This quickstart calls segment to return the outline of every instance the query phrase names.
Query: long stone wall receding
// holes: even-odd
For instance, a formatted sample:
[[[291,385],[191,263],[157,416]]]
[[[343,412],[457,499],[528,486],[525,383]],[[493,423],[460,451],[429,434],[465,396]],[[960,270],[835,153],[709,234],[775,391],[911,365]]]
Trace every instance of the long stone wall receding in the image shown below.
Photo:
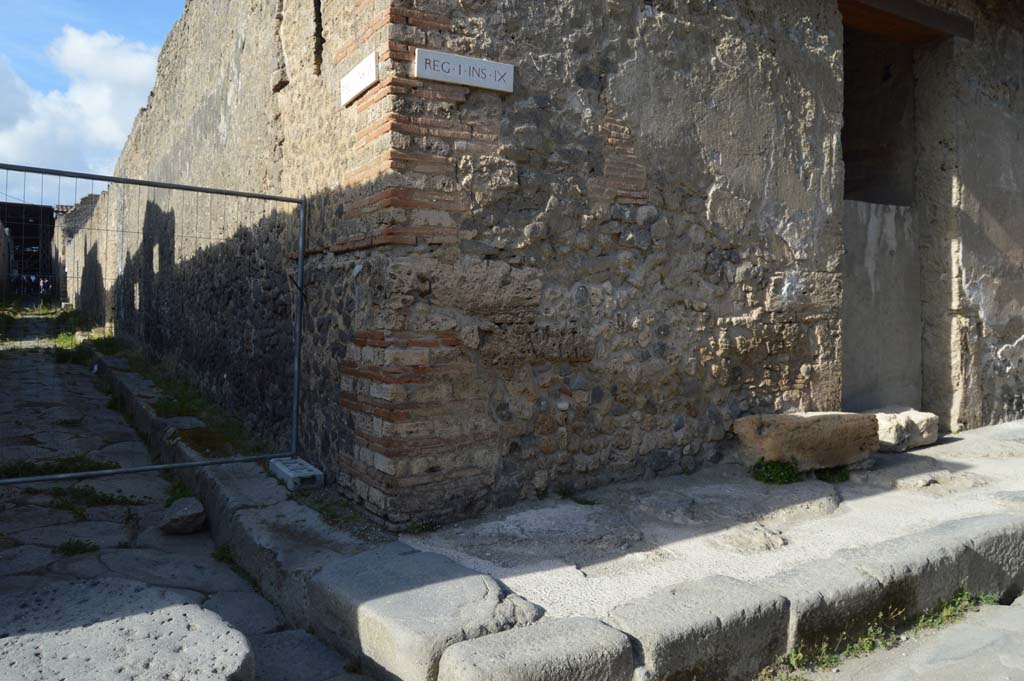
[[[698,2],[623,0],[514,3],[426,0],[190,0],[160,55],[157,83],[118,162],[118,174],[311,198],[306,257],[301,448],[348,496],[393,526],[444,521],[501,504],[633,478],[690,471],[728,454],[734,418],[749,412],[838,409],[842,393],[843,25],[836,4],[819,0]],[[264,433],[281,439],[288,427],[297,215],[293,205],[117,186],[101,195],[85,225],[62,246],[78,306],[175,360],[214,396]],[[998,22],[1011,10],[962,0],[952,8],[975,20],[979,36],[915,50],[914,213],[922,248],[924,399],[953,423],[978,424],[1013,414],[1014,349],[1024,330],[1000,300],[1015,300],[1016,251],[985,245],[1022,242],[1015,216],[1013,164],[973,170],[984,191],[963,173],[984,162],[985,144],[1004,155],[1019,151],[1020,95],[1020,71],[1020,32]],[[419,47],[515,64],[515,91],[509,94],[414,78],[411,64]],[[340,101],[340,79],[373,51],[379,62],[379,81],[346,107]],[[954,82],[954,92],[920,92],[927,79]],[[963,294],[955,305],[931,279]]]

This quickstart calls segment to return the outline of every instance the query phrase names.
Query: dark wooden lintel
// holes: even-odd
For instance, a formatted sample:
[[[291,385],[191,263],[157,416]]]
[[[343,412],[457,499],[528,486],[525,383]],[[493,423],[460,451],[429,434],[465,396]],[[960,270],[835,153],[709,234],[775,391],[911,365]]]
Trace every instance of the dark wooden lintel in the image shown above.
[[[921,45],[953,36],[974,40],[974,22],[961,15],[938,9],[917,0],[837,0],[845,26],[883,36],[906,44]]]

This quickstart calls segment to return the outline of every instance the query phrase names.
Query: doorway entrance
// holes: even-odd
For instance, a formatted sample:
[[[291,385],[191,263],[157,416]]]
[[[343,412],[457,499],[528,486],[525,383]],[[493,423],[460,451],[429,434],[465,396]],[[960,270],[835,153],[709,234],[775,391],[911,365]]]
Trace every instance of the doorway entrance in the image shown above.
[[[845,171],[845,198],[843,210],[843,409],[855,412],[897,406],[929,409],[927,367],[939,364],[929,354],[949,354],[949,349],[927,342],[926,324],[929,281],[933,286],[943,273],[933,271],[923,256],[937,239],[931,228],[935,212],[921,197],[921,185],[929,186],[942,171],[928,146],[933,127],[931,102],[922,105],[922,87],[934,88],[934,49],[950,36],[973,34],[973,26],[962,17],[940,11],[915,0],[838,0],[844,23],[844,126],[842,136]],[[922,62],[927,65],[928,74],[922,78]]]

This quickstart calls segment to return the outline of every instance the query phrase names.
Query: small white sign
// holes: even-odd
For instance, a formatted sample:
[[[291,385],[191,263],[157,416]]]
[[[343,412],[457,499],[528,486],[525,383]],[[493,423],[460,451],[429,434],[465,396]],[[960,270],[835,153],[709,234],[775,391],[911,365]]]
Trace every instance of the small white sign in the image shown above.
[[[378,82],[377,55],[375,50],[361,61],[341,79],[341,100],[343,106],[347,106]]]
[[[512,93],[514,85],[514,65],[436,51],[417,48],[416,53],[414,77]]]

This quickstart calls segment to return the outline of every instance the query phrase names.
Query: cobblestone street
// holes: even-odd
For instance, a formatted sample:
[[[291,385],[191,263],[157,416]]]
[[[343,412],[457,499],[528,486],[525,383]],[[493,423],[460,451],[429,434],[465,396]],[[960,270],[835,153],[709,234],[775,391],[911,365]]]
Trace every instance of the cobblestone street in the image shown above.
[[[72,670],[76,679],[135,678],[132,665],[137,662],[193,679],[252,678],[252,664],[260,681],[323,681],[353,677],[344,673],[345,660],[306,632],[284,630],[282,617],[217,550],[208,532],[172,536],[160,532],[172,483],[155,473],[0,488],[0,663],[3,679],[54,679]],[[32,465],[68,466],[68,456],[127,467],[152,463],[147,447],[110,403],[88,366],[55,361],[53,319],[22,316],[14,321],[0,357],[0,464],[8,477],[28,475]],[[240,669],[234,677],[221,672],[235,664]],[[192,623],[183,629],[175,616]]]

